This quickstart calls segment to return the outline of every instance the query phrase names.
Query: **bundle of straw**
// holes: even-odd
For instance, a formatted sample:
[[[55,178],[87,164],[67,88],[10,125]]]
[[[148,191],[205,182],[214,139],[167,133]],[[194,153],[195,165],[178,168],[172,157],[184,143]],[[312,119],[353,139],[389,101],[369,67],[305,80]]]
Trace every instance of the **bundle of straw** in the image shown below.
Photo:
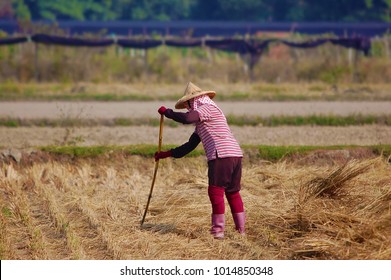
[[[350,181],[356,177],[368,171],[379,159],[378,158],[367,161],[351,160],[347,162],[342,166],[338,167],[329,174],[321,177],[319,176],[312,179],[302,186],[302,202],[307,202],[310,198],[323,197],[335,198],[341,196],[344,192],[344,187],[348,184],[346,183]]]

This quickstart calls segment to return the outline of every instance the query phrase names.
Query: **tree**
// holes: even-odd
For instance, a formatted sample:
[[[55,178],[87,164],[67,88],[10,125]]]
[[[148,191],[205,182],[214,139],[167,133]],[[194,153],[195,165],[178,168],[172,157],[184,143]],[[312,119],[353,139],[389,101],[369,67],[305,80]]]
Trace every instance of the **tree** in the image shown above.
[[[136,1],[133,0],[112,0],[112,10],[115,15],[115,19],[120,20],[127,20],[131,18],[132,10],[132,3]]]
[[[351,22],[376,21],[391,22],[391,0],[259,0],[138,0],[0,0],[0,17],[6,18],[14,17],[18,19],[33,20],[99,20],[103,21],[116,20],[158,20],[162,21],[175,20],[202,20],[243,21],[295,21],[299,22],[312,21],[317,22],[322,21]]]
[[[243,0],[239,1],[235,0],[198,0],[192,12],[192,19],[199,20],[218,20],[231,21],[240,20],[244,21],[261,20],[268,16],[268,8],[265,6],[264,1],[256,0]]]
[[[110,20],[115,19],[115,14],[112,10],[113,0],[86,0],[82,1],[76,0],[53,0],[49,1],[45,0],[12,0],[16,13],[17,18],[21,19],[42,20],[70,20],[68,19],[77,20]]]
[[[13,10],[14,8],[16,18],[26,20],[30,20],[31,18],[31,14],[29,6],[24,3],[24,0],[12,0]]]
[[[312,0],[305,0],[303,7],[305,11],[304,16],[304,21],[338,21],[342,22],[365,21],[373,21],[380,20],[380,16],[376,11],[380,3],[376,1],[370,0],[339,0],[317,1],[315,5]]]
[[[194,6],[195,0],[138,0],[140,1],[135,1],[130,5],[131,15],[131,19],[138,20],[159,20],[163,21],[174,20],[179,20],[188,19],[191,12],[191,8]]]
[[[384,4],[386,5],[385,10],[384,17],[383,15],[383,20],[387,22],[391,22],[391,0],[383,0]]]

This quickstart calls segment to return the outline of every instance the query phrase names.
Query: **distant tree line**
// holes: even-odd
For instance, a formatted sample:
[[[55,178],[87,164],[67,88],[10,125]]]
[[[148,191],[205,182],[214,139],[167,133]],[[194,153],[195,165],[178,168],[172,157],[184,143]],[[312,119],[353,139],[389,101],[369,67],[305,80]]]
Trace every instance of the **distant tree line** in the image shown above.
[[[264,0],[81,0],[0,0],[0,19],[36,20],[72,20],[89,21],[94,20],[101,21],[124,20],[156,20],[160,21],[183,20],[254,21],[271,22],[284,22],[288,21],[307,22],[333,21],[338,22],[357,22],[370,21],[391,22],[391,0]]]

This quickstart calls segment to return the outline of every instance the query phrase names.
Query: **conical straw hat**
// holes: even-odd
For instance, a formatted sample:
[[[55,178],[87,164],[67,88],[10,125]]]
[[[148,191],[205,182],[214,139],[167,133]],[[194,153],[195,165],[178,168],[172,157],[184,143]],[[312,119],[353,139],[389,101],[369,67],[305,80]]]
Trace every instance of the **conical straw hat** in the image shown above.
[[[212,100],[216,94],[216,92],[214,91],[204,91],[195,85],[191,82],[189,82],[185,90],[184,95],[183,97],[179,99],[175,105],[175,108],[178,109],[184,109],[185,107],[185,102],[199,96],[207,94]]]

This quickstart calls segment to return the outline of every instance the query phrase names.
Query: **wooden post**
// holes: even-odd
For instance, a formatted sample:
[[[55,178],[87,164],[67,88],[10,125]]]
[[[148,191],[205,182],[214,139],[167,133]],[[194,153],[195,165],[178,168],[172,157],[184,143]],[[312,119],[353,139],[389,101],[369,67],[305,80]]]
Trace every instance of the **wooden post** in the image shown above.
[[[249,54],[249,73],[250,83],[251,83],[255,81],[254,70],[255,65],[260,61],[261,54]]]
[[[148,48],[145,48],[141,49],[141,50],[144,60],[144,71],[146,76],[148,77],[149,75],[148,58]],[[146,27],[144,27],[143,30],[143,39],[146,40],[148,39],[148,36]]]
[[[41,78],[40,76],[39,59],[39,43],[33,43],[35,47],[34,61],[35,69],[35,78],[36,82],[39,82]]]
[[[353,48],[349,48],[348,55],[349,53],[349,65],[352,72],[352,82],[355,83],[359,82],[359,77],[357,69],[358,63],[359,65],[360,55],[360,51],[357,50]]]
[[[206,36],[202,38],[202,48],[206,50],[207,55],[207,59],[209,64],[214,62],[214,53],[212,48],[208,47],[206,47],[205,42],[208,38],[209,37],[207,34]]]
[[[142,51],[144,58],[144,67],[145,73],[148,78],[149,74],[148,59],[148,48],[144,49],[142,49]]]
[[[351,67],[352,69],[354,62],[354,49],[352,48],[348,48],[348,63],[349,67]]]
[[[390,58],[389,40],[389,36],[384,36],[383,39],[384,43],[385,55],[387,60],[391,59]]]

